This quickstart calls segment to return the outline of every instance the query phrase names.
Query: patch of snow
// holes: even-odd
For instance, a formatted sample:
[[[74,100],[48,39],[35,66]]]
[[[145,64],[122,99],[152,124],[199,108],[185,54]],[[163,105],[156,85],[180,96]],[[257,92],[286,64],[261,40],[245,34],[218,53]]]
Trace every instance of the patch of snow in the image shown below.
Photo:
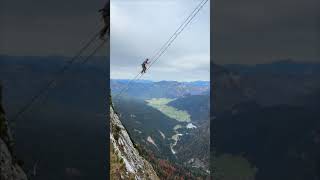
[[[191,123],[188,123],[186,127],[189,129],[191,129],[198,128],[196,126]]]
[[[139,133],[140,135],[142,132],[140,130],[134,129],[134,131]]]
[[[176,130],[182,128],[182,126],[181,125],[177,125],[172,129]]]
[[[191,158],[188,162],[189,164],[194,162],[194,158]]]
[[[177,143],[179,139],[179,136],[183,136],[184,135],[179,133],[174,135],[173,134],[172,138],[175,142],[174,141],[173,145],[174,147]]]
[[[161,135],[164,140],[165,138],[165,137],[164,133],[159,130],[159,132]]]
[[[148,142],[152,144],[158,149],[158,148],[153,139],[149,136],[148,135],[147,140]]]
[[[183,136],[184,135],[179,133],[174,135],[170,138],[174,140],[174,143],[170,145],[170,148],[173,154],[177,154],[176,153],[173,148],[174,148],[174,145],[175,147],[179,139],[179,136]]]
[[[170,145],[170,147],[172,154],[174,154],[175,156],[176,152],[174,150],[172,145]]]

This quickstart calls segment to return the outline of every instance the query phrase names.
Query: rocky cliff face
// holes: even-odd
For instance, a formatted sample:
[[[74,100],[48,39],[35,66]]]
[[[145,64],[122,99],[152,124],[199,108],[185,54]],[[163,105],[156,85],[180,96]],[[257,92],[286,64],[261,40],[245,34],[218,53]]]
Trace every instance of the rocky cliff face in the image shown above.
[[[27,176],[26,175],[20,166],[15,163],[13,159],[12,154],[9,150],[7,145],[0,137],[0,174],[1,180],[27,180]]]
[[[128,133],[125,128],[122,124],[118,116],[115,112],[112,106],[110,106],[110,160],[110,167],[111,171],[110,175],[110,179],[114,180],[117,179],[128,179],[145,180],[143,179],[150,180],[148,179],[154,180],[158,180],[159,178],[150,163],[145,160],[139,153],[135,147]]]
[[[16,163],[14,157],[13,159],[12,150],[13,149],[12,142],[12,138],[10,135],[10,133],[7,120],[6,120],[3,109],[1,103],[2,98],[1,97],[1,85],[0,88],[0,179],[3,180],[27,180],[27,176],[26,175],[20,166]]]

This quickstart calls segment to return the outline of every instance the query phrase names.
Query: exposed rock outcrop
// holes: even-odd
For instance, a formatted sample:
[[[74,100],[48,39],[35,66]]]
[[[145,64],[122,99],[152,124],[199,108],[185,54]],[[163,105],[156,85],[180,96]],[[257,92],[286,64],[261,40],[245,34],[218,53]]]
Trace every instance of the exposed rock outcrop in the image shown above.
[[[0,138],[0,174],[1,180],[27,180],[27,176],[26,175],[20,166],[15,163],[13,159],[12,155],[8,148],[8,147],[4,141]]]
[[[1,100],[2,100],[1,95],[1,85],[0,87],[0,179],[3,180],[27,180],[27,177],[25,173],[22,169],[16,162],[13,156],[13,143],[12,145],[13,140],[10,133],[8,125],[8,122],[5,117],[4,111],[2,107]]]
[[[111,172],[110,179],[114,180],[117,179],[125,179],[148,180],[158,180],[159,178],[150,163],[145,160],[139,153],[125,128],[122,124],[118,116],[115,112],[112,106],[110,106],[110,152],[111,162],[110,160]]]

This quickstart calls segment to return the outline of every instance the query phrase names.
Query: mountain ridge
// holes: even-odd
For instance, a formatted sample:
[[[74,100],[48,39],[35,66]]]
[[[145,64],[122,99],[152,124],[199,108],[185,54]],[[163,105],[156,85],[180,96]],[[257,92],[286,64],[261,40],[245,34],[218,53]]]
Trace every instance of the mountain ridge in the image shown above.
[[[28,179],[26,174],[22,168],[17,162],[16,158],[13,152],[14,150],[13,141],[7,119],[5,117],[5,113],[2,106],[2,88],[0,84],[0,174],[1,180],[26,180]]]
[[[139,153],[131,139],[126,129],[121,122],[119,117],[115,111],[112,105],[110,105],[110,126],[111,158],[111,162],[110,164],[111,168],[110,179],[128,179],[133,178],[139,180],[148,180],[146,179],[158,180],[159,178],[153,168],[151,164],[144,159]],[[123,168],[117,169],[116,164]]]

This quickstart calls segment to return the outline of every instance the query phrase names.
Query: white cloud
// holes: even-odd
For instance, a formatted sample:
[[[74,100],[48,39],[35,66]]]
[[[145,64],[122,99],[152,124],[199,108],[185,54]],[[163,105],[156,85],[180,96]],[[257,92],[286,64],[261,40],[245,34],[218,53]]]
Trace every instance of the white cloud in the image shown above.
[[[146,1],[142,0],[136,1],[118,0],[114,0],[111,4],[111,78],[124,78],[129,79],[136,75],[140,70],[140,64],[145,58],[153,55],[167,40],[200,1],[201,0],[172,0],[168,1],[158,0]],[[209,4],[206,4],[203,10],[197,15],[193,21],[177,39],[168,50],[150,70],[144,77],[145,79],[160,80],[179,80],[183,81],[192,80],[209,80],[209,60],[210,46],[209,41],[210,37],[209,10]]]

